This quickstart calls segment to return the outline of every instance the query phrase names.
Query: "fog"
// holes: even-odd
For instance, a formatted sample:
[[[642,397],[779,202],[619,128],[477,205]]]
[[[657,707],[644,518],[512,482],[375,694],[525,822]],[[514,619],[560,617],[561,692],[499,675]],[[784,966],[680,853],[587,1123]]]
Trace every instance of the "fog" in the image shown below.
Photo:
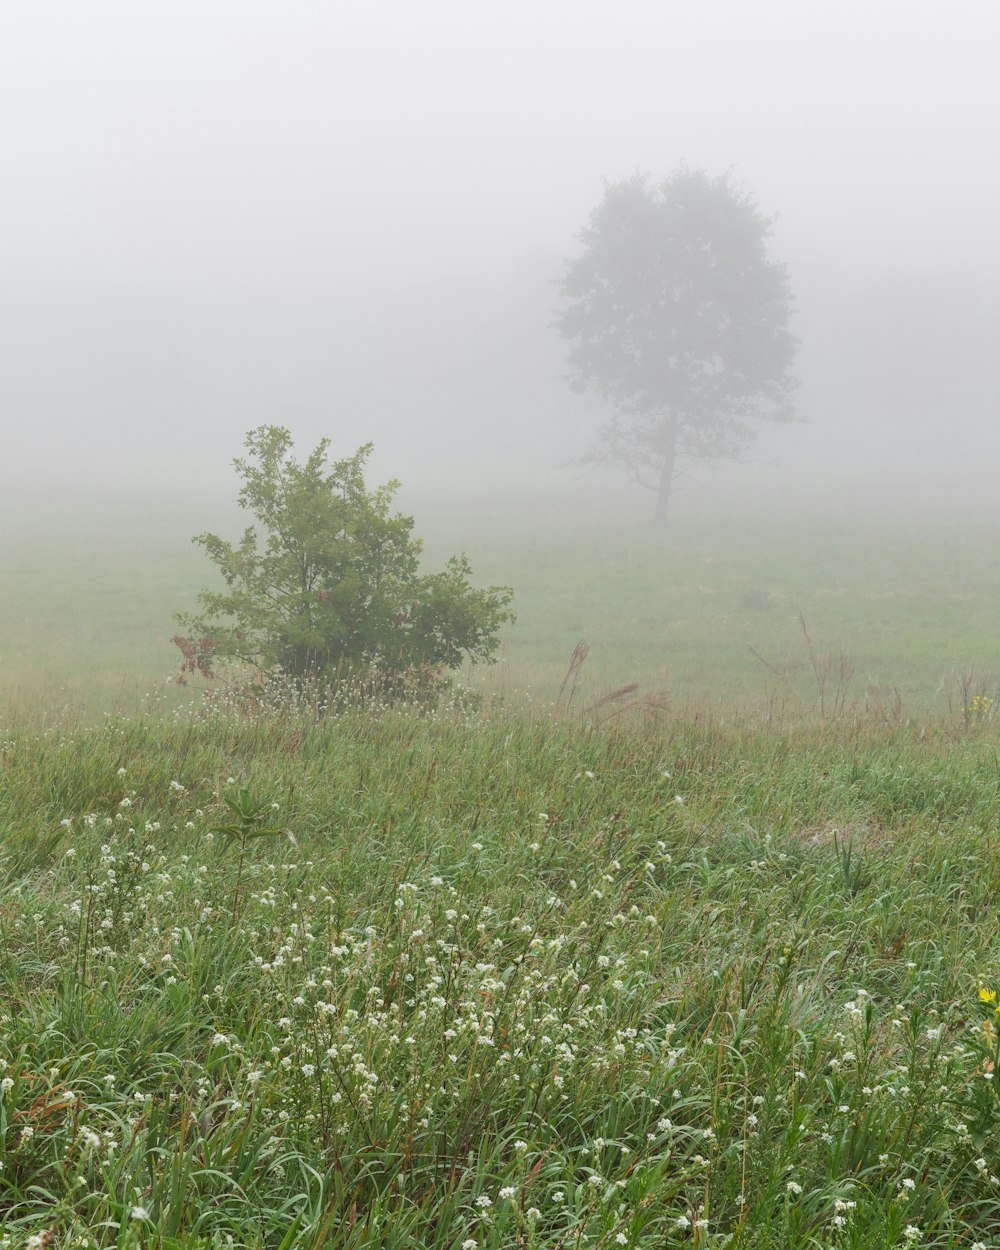
[[[662,179],[683,160],[716,174],[730,168],[776,222],[771,254],[787,262],[796,299],[802,424],[767,431],[739,470],[697,473],[690,495],[710,501],[726,485],[796,501],[825,486],[833,497],[988,498],[1000,445],[1000,163],[996,159],[1000,9],[992,0],[785,2],[626,0],[366,0],[56,4],[5,5],[0,23],[0,159],[3,169],[0,412],[0,486],[9,498],[100,487],[159,492],[232,486],[228,464],[250,426],[285,423],[305,445],[327,435],[338,453],[374,439],[376,471],[464,498],[485,483],[493,493],[590,482],[579,465],[607,411],[565,386],[564,347],[552,329],[558,275],[604,185],[640,169]]]

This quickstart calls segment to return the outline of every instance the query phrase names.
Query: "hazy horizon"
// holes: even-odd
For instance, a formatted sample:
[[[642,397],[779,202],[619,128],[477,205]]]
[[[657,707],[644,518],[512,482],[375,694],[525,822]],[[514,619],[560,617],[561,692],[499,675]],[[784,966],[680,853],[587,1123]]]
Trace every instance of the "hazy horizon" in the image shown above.
[[[430,483],[556,481],[571,473],[608,411],[564,385],[564,348],[551,329],[557,278],[607,180],[643,169],[662,179],[683,160],[716,174],[730,168],[775,222],[771,253],[788,264],[797,305],[803,425],[766,431],[741,472],[749,489],[790,491],[795,480],[834,492],[875,482],[905,494],[935,488],[956,500],[987,485],[999,446],[1000,168],[989,156],[999,96],[993,62],[1000,12],[993,4],[883,4],[441,3],[87,5],[41,3],[4,14],[0,47],[0,102],[9,121],[0,138],[8,186],[4,207],[0,487],[62,490],[72,486],[227,489],[245,430],[266,422],[290,426],[303,449],[325,434],[338,455],[375,440],[374,473]]]

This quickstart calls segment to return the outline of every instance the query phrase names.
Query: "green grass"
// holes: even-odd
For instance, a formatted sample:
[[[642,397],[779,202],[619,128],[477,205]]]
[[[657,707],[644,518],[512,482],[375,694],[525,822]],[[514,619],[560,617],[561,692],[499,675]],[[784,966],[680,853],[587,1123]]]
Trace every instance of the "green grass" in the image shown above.
[[[851,1247],[995,1245],[1000,1223],[1000,1094],[992,1079],[997,1033],[977,991],[999,981],[1000,769],[991,725],[876,728],[867,721],[782,729],[708,717],[612,728],[505,711],[480,720],[361,712],[318,722],[279,710],[252,719],[229,711],[108,719],[102,725],[10,723],[0,746],[0,1066],[0,1246],[476,1247]]]
[[[679,512],[666,545],[631,520],[564,508],[414,507],[431,564],[464,546],[481,580],[514,585],[519,615],[496,668],[469,676],[488,695],[481,714],[356,711],[318,721],[277,701],[251,713],[173,685],[172,612],[189,607],[209,571],[189,535],[206,527],[234,533],[240,520],[211,502],[121,498],[6,511],[0,581],[0,1250],[82,1247],[598,1250],[605,1247],[828,1250],[1000,1246],[1000,1093],[994,1080],[1000,1019],[978,991],[1000,989],[1000,756],[992,666],[1000,572],[997,519]],[[571,651],[584,637],[592,653],[554,710]],[[664,715],[641,696],[665,688],[673,701]],[[607,690],[634,680],[632,696],[601,700]]]
[[[513,585],[519,621],[504,636],[500,665],[470,676],[483,689],[546,704],[554,699],[575,645],[584,638],[591,646],[580,703],[628,681],[669,692],[676,704],[812,712],[819,693],[799,617],[804,618],[818,658],[847,656],[855,673],[845,692],[850,703],[902,704],[904,714],[961,710],[973,693],[995,695],[996,604],[1000,601],[1000,519],[991,515],[795,512],[733,506],[717,516],[681,503],[667,544],[650,534],[638,509],[595,516],[582,496],[571,494],[541,506],[535,496],[505,507],[486,500],[465,508],[418,500],[412,505],[432,566],[459,547],[468,550],[479,580]],[[219,499],[120,498],[103,501],[88,497],[64,507],[14,510],[4,519],[9,538],[0,551],[0,703],[28,708],[71,704],[95,712],[138,707],[146,693],[179,667],[171,639],[174,612],[192,607],[197,590],[211,580],[212,567],[189,538],[204,527],[235,535],[243,520]]]

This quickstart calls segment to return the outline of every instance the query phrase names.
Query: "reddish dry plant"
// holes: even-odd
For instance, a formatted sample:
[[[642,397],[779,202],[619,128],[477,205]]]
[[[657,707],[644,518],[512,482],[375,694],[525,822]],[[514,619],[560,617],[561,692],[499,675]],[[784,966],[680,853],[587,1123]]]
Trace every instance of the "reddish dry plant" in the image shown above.
[[[196,672],[207,679],[212,679],[216,675],[212,667],[212,658],[216,645],[215,640],[208,636],[197,639],[174,635],[171,640],[182,652],[181,676],[178,684],[186,684],[185,674]]]

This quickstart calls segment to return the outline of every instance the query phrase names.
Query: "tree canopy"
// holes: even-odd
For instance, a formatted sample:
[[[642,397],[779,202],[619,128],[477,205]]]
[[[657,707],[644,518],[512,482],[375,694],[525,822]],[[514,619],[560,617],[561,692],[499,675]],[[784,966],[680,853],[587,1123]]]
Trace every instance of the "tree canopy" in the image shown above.
[[[200,592],[201,612],[176,617],[183,631],[173,639],[184,655],[184,669],[210,675],[223,662],[299,677],[322,678],[372,665],[391,679],[416,668],[432,674],[454,669],[467,660],[489,660],[497,650],[499,628],[511,619],[512,590],[505,587],[474,588],[466,555],[451,557],[441,572],[423,573],[420,568],[421,541],[412,536],[413,518],[391,510],[398,483],[393,480],[369,492],[363,479],[371,443],[344,459],[328,462],[329,440],[323,439],[301,464],[293,460],[291,432],[280,426],[262,426],[246,435],[247,458],[233,461],[242,483],[238,502],[257,519],[235,545],[210,532],[195,537],[220,571],[226,589]]]
[[[672,484],[683,459],[739,458],[752,441],[758,422],[792,420],[793,363],[798,342],[789,330],[792,304],[786,267],[767,256],[772,223],[728,174],[716,178],[684,167],[657,185],[642,173],[608,186],[581,237],[585,250],[568,264],[559,290],[566,301],[558,317],[558,330],[570,343],[570,381],[577,390],[594,392],[611,405],[613,415],[601,432],[598,456],[625,467],[636,482],[657,492],[656,520],[665,520]]]

